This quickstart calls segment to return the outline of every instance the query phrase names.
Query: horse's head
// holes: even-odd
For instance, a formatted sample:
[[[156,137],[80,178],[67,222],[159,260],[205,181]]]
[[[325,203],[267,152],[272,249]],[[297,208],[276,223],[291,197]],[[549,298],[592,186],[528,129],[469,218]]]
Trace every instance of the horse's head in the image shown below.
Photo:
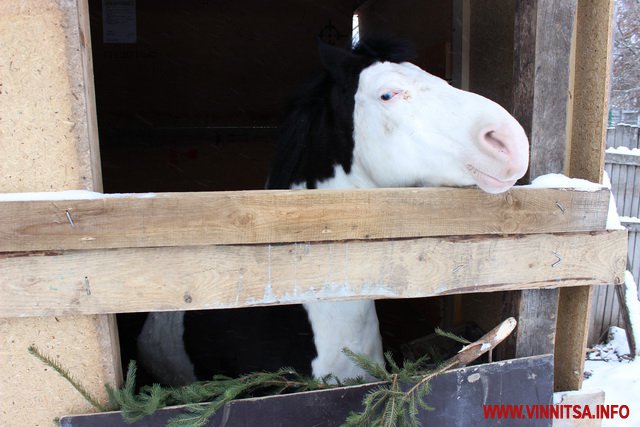
[[[529,147],[525,132],[516,120],[498,104],[478,95],[453,88],[443,80],[428,73],[410,63],[377,62],[360,72],[354,107],[354,154],[352,172],[354,178],[378,187],[417,185],[430,186],[462,186],[475,184],[487,192],[496,193],[508,190],[527,171]]]
[[[529,147],[524,130],[512,116],[496,103],[478,95],[453,88],[444,81],[407,62],[413,56],[404,43],[389,39],[371,39],[363,42],[352,51],[320,44],[320,57],[324,69],[291,105],[282,132],[268,187],[273,188],[287,188],[291,187],[322,188],[424,186],[467,186],[475,184],[487,192],[496,193],[508,190],[527,171]]]

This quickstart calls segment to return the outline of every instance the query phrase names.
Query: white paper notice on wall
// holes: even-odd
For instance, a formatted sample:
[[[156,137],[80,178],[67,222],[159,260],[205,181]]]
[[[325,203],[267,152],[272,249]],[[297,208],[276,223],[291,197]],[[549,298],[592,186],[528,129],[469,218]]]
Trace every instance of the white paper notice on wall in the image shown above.
[[[136,16],[136,0],[102,0],[103,34],[103,43],[118,43],[122,44],[131,43],[136,43],[137,39]]]

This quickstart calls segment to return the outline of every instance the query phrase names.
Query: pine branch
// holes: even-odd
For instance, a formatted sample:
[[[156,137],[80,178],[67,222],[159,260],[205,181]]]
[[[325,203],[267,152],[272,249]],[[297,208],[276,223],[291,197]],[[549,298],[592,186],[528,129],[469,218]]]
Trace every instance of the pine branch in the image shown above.
[[[436,376],[455,367],[468,364],[493,348],[502,341],[512,332],[516,325],[515,318],[509,318],[503,322],[478,340],[471,343],[453,334],[439,330],[435,331],[440,335],[462,342],[466,341],[468,344],[454,357],[446,361],[434,370],[412,378],[413,381],[418,381],[406,392],[401,392],[399,387],[398,374],[389,375],[384,367],[378,366],[374,363],[345,349],[345,354],[368,373],[382,371],[387,372],[387,381],[391,383],[381,387],[366,396],[363,400],[364,410],[360,413],[351,413],[342,427],[354,427],[364,425],[381,425],[381,421],[376,421],[370,424],[364,423],[380,416],[384,423],[383,427],[395,426],[400,427],[421,425],[418,418],[418,406],[426,410],[431,409],[424,402],[424,398],[430,391],[430,381]],[[378,407],[384,402],[384,408],[381,414],[378,413]],[[397,365],[391,364],[395,370]],[[360,364],[365,359],[366,363]],[[403,410],[407,406],[407,411]]]
[[[460,343],[466,345],[471,343],[472,342],[464,338],[450,332],[445,331],[438,327],[435,328],[435,333],[440,336],[451,339],[452,340]]]
[[[136,367],[135,362],[131,362],[128,369],[127,378],[123,387],[119,390],[109,389],[110,401],[122,411],[123,418],[128,422],[135,422],[163,407],[174,405],[187,405],[185,412],[169,420],[168,427],[203,427],[212,416],[226,404],[234,400],[259,395],[275,395],[331,388],[339,386],[331,383],[332,375],[319,379],[304,377],[291,368],[283,368],[273,373],[263,372],[254,373],[235,378],[216,376],[209,381],[201,381],[179,388],[163,388],[158,385],[146,386],[140,389],[139,393],[135,394],[135,379]],[[202,402],[209,403],[203,406]]]
[[[276,395],[333,388],[364,383],[362,378],[338,380],[334,375],[328,375],[320,379],[304,377],[291,368],[283,368],[274,373],[262,372],[254,373],[235,378],[218,375],[207,381],[200,381],[187,386],[175,388],[162,388],[158,384],[143,387],[135,394],[136,363],[132,361],[129,365],[125,382],[122,388],[117,390],[106,386],[111,404],[121,411],[125,421],[133,423],[163,407],[174,405],[188,405],[184,413],[170,420],[167,427],[203,427],[216,412],[233,400],[260,395]],[[430,358],[428,354],[415,361],[405,361],[401,368],[393,359],[390,353],[384,354],[391,371],[366,356],[355,353],[345,348],[343,353],[367,373],[387,383],[376,387],[363,398],[363,412],[349,414],[343,425],[347,427],[371,426],[376,427],[420,427],[419,409],[432,410],[423,400],[431,391],[430,379],[453,367],[466,364],[492,349],[512,332],[517,322],[511,317],[476,341],[467,345],[455,356],[432,371],[425,371],[424,366]],[[40,353],[34,346],[30,346],[29,351],[65,378],[94,406],[101,411],[109,410],[97,401],[54,360]],[[469,342],[453,334],[437,330],[437,334],[462,342]],[[416,382],[407,392],[402,392],[402,384]]]
[[[54,370],[76,389],[93,407],[102,412],[108,411],[111,409],[103,405],[70,374],[71,373],[55,360],[49,356],[41,352],[35,345],[32,345],[27,348],[29,353]]]

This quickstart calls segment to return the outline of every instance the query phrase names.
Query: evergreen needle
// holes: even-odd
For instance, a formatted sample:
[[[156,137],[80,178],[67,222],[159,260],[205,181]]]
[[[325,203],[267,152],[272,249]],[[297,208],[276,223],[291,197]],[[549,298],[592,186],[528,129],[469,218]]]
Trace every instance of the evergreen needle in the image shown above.
[[[291,368],[283,368],[275,372],[258,372],[235,378],[217,375],[208,381],[201,381],[182,387],[162,387],[157,384],[143,387],[135,394],[136,363],[131,361],[128,368],[123,388],[117,389],[106,386],[111,404],[121,411],[125,421],[132,423],[164,407],[172,405],[187,405],[185,412],[169,420],[168,427],[203,427],[213,415],[231,401],[247,397],[268,396],[298,392],[319,390],[367,383],[363,378],[339,379],[330,374],[322,378],[304,377]],[[345,347],[343,353],[365,372],[383,382],[365,395],[362,401],[363,411],[351,412],[342,427],[412,427],[421,425],[418,417],[420,409],[432,410],[423,399],[431,392],[430,379],[460,364],[465,364],[481,355],[488,343],[494,346],[508,335],[516,325],[511,317],[479,340],[465,347],[455,356],[430,372],[423,367],[430,358],[426,355],[414,361],[405,361],[400,368],[389,353],[384,355],[390,369],[365,355],[355,353]],[[90,403],[100,411],[111,410],[102,405],[61,366],[49,356],[43,354],[34,346],[29,346],[29,352],[61,375]],[[462,343],[470,343],[465,339],[437,328],[437,334]],[[402,384],[415,383],[407,392],[402,392]],[[508,324],[510,329],[503,331],[503,324]]]
[[[93,407],[102,412],[109,411],[110,409],[102,404],[74,378],[72,376],[69,371],[59,364],[59,363],[49,356],[41,352],[35,345],[32,345],[27,348],[29,353],[54,370],[76,389]]]

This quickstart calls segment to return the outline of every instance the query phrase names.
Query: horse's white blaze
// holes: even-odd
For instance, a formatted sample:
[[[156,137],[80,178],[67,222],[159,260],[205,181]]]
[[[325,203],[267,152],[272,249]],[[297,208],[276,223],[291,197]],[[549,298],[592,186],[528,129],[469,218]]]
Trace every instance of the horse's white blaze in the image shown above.
[[[355,99],[354,122],[354,136],[355,144],[351,180],[359,186],[375,187],[422,186],[460,186],[477,185],[485,191],[495,193],[505,191],[525,174],[528,164],[528,141],[523,129],[515,119],[499,105],[478,95],[453,88],[444,81],[409,63],[400,64],[386,62],[374,64],[362,71]],[[393,94],[392,99],[385,101],[380,98],[385,94]]]

